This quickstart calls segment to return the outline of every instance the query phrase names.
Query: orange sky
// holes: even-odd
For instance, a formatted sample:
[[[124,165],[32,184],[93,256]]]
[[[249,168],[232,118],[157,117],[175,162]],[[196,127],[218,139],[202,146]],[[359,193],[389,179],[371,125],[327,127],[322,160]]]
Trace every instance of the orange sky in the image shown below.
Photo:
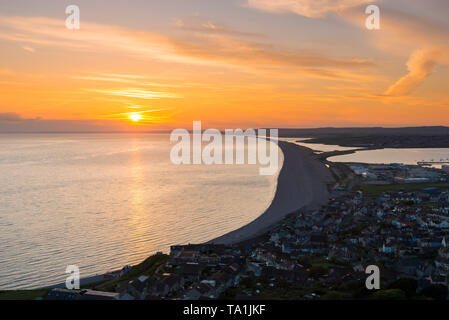
[[[59,120],[86,122],[90,126],[105,127],[138,128],[142,130],[190,127],[193,120],[202,120],[207,127],[225,128],[270,126],[278,127],[449,125],[449,26],[445,18],[449,12],[448,2],[439,0],[423,1],[407,0],[383,1],[354,0],[322,1],[319,7],[312,0],[282,1],[254,0],[221,2],[217,0],[195,1],[160,1],[138,2],[131,11],[124,1],[79,1],[81,12],[81,30],[65,29],[65,2],[55,5],[50,1],[39,2],[42,6],[22,5],[28,1],[0,1],[0,129],[29,126],[51,129]],[[381,31],[369,31],[364,26],[364,10],[368,3],[377,3],[381,9]]]

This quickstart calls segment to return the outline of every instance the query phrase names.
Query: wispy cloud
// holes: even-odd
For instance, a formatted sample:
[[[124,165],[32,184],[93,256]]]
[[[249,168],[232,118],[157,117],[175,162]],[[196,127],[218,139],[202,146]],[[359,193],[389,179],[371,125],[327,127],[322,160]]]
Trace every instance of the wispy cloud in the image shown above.
[[[126,74],[108,73],[103,73],[101,74],[107,77],[110,77],[124,79],[130,79],[135,80],[144,79],[148,77],[142,75]]]
[[[360,5],[374,2],[376,0],[248,0],[247,5],[251,7],[270,12],[277,13],[292,12],[310,18],[320,18],[330,12],[340,12],[346,9],[355,7]]]
[[[111,114],[107,116],[113,117],[118,116],[119,116],[135,114],[139,114],[152,113],[161,111],[165,111],[167,109],[160,108],[162,109],[154,109],[139,111],[128,112],[122,113]]]
[[[375,47],[389,53],[396,54],[405,52],[409,54],[411,49],[435,47],[436,46],[445,47],[449,47],[449,24],[440,22],[437,20],[431,19],[424,15],[419,16],[410,12],[402,11],[388,6],[388,1],[381,6],[381,30],[372,32],[370,37],[366,39]],[[356,8],[344,11],[341,16],[358,28],[365,29],[365,23],[366,15],[360,14],[360,10]],[[425,7],[426,3],[425,1],[408,0],[425,13],[429,13],[429,9]]]
[[[369,43],[375,48],[391,55],[403,56],[408,58],[407,66],[409,71],[407,75],[396,81],[385,91],[384,96],[405,96],[410,94],[433,73],[438,64],[449,65],[449,25],[438,21],[427,18],[426,15],[419,16],[410,12],[402,11],[388,6],[388,1],[382,4],[381,15],[381,30],[374,33]],[[356,26],[360,28],[364,28],[364,16],[356,9],[349,9],[342,13],[342,17]],[[427,2],[415,0],[408,1],[424,12]],[[438,7],[445,8],[439,4]]]
[[[41,117],[30,118],[14,112],[8,113],[0,113],[0,132],[114,132],[122,131],[126,132],[145,131],[151,128],[146,126],[158,125],[158,128],[163,128],[165,124],[169,123],[173,121],[171,117],[175,112],[168,113],[164,112],[158,113],[162,109],[141,111],[140,113],[145,114],[139,122],[139,126],[129,124],[128,116],[133,113],[127,113],[105,116],[100,116],[94,120],[71,120],[45,119]]]
[[[190,84],[184,85],[173,84],[156,82],[148,82],[151,78],[144,76],[139,75],[117,74],[101,73],[92,75],[80,75],[72,76],[73,79],[92,81],[101,82],[109,82],[126,83],[130,83],[138,85],[146,86],[161,87],[171,87],[175,88],[184,87],[190,87]]]
[[[114,77],[98,76],[72,76],[73,79],[82,80],[92,81],[109,82],[128,83],[136,83],[136,81],[135,80],[119,78]]]
[[[246,32],[233,29],[225,25],[214,22],[209,20],[205,21],[198,21],[198,19],[194,19],[196,20],[191,22],[186,22],[180,19],[178,19],[175,24],[175,28],[176,27],[183,30],[190,31],[205,33],[225,34],[228,35],[237,36],[260,37],[266,37],[262,34],[258,33]]]
[[[367,68],[371,68],[375,67],[375,63],[371,59],[345,58],[332,57],[313,52],[293,50],[273,46],[272,44],[258,41],[244,40],[226,35],[212,34],[197,35],[198,43],[181,43],[177,48],[178,53],[185,56],[192,56],[203,61],[214,62],[218,64],[239,67],[242,71],[247,70],[271,74],[276,73],[290,74],[294,73],[312,77],[322,78],[325,73],[325,78],[343,80],[345,79],[352,80],[361,72]],[[339,76],[333,77],[338,72]]]
[[[136,55],[147,56],[168,60],[176,60],[180,58],[172,52],[172,46],[169,38],[152,33],[133,30],[116,26],[96,24],[97,23],[84,22],[82,28],[76,32],[70,32],[59,19],[54,19],[42,17],[20,17],[0,16],[0,38],[7,40],[29,45],[57,47],[70,50],[85,51],[106,52],[110,53],[111,49]]]
[[[28,45],[49,46],[72,50],[88,51],[100,54],[121,54],[125,53],[131,56],[139,56],[150,60],[159,59],[169,62],[237,67],[243,70],[260,71],[264,72],[278,68],[288,72],[299,72],[305,75],[321,78],[323,73],[327,73],[327,77],[332,77],[332,73],[339,72],[340,76],[333,78],[341,80],[341,74],[352,76],[348,69],[353,69],[358,73],[360,68],[373,67],[375,63],[368,59],[342,58],[311,52],[304,52],[278,47],[265,42],[240,39],[237,35],[232,35],[221,32],[196,33],[190,41],[171,38],[144,31],[133,30],[120,27],[83,22],[83,28],[75,32],[70,32],[56,19],[30,17],[0,17],[0,38]],[[136,79],[131,78],[108,76],[100,76],[103,81],[129,82]],[[213,30],[223,30],[212,24],[208,24],[202,28]],[[156,83],[146,83],[151,86]]]
[[[18,113],[10,112],[6,113],[0,113],[0,121],[9,121],[13,122],[20,121],[24,120]]]
[[[26,51],[33,53],[36,51],[34,48],[27,46],[22,46],[22,48]]]
[[[434,70],[436,65],[442,55],[442,51],[435,49],[426,49],[420,50],[414,52],[411,56],[407,63],[409,73],[394,84],[386,91],[386,95],[399,96],[406,95],[410,93],[430,75]]]
[[[85,89],[88,91],[100,93],[109,95],[125,97],[133,98],[150,99],[173,98],[182,98],[177,94],[165,92],[150,91],[141,89],[131,88],[127,89],[120,89],[116,90],[112,89],[111,90],[95,89]]]
[[[120,120],[127,119],[131,117],[129,116],[136,115],[140,115],[141,117],[138,122],[139,125],[157,124],[173,122],[172,116],[176,113],[172,111],[171,112],[167,112],[168,109],[164,108],[159,108],[157,109],[150,109],[138,111],[120,113],[110,114],[105,116],[105,118]]]

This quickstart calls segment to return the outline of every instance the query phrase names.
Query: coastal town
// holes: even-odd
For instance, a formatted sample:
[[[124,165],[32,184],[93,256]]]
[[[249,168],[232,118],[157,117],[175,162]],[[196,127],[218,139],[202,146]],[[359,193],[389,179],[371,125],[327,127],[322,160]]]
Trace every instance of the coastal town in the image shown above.
[[[54,289],[45,294],[44,299],[102,299],[129,300],[156,299],[179,300],[218,299],[300,299],[304,300],[381,299],[447,299],[449,275],[449,173],[447,165],[439,169],[425,166],[393,164],[387,165],[347,164],[352,172],[351,182],[352,188],[338,183],[333,186],[331,199],[318,210],[298,210],[290,214],[267,233],[234,245],[210,244],[192,244],[171,246],[169,255],[158,253],[136,266],[126,268],[109,276],[105,280],[78,290]],[[366,268],[371,264],[380,269],[380,289],[368,290],[365,283],[367,277]]]

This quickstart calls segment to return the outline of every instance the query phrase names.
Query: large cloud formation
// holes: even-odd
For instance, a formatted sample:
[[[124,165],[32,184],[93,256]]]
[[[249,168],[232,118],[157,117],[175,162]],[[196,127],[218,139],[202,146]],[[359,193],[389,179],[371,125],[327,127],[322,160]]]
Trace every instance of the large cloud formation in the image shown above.
[[[266,11],[278,13],[287,12],[292,12],[310,18],[319,18],[330,12],[338,12],[361,5],[374,2],[374,0],[248,0],[248,5],[251,7]]]
[[[434,70],[441,57],[441,51],[437,49],[422,49],[414,52],[411,56],[407,63],[407,65],[409,72],[406,76],[403,77],[394,84],[387,90],[386,95],[396,96],[400,96],[407,95],[410,93],[430,75]]]
[[[383,51],[404,54],[404,51],[414,50],[407,63],[409,73],[397,81],[386,90],[385,95],[392,96],[406,96],[413,92],[416,87],[432,74],[438,64],[449,65],[449,48],[448,25],[437,20],[430,20],[405,11],[400,11],[396,8],[389,6],[388,1],[382,1],[381,11],[382,17],[382,29],[372,43],[373,46]],[[331,12],[335,12],[348,21],[360,28],[365,28],[364,20],[366,16],[361,13],[359,6],[376,2],[369,0],[247,0],[250,7],[274,13],[290,12],[310,18],[319,18]],[[446,0],[429,0],[425,2],[418,0],[403,0],[403,4],[412,4],[424,10],[427,5],[447,11],[448,7]]]

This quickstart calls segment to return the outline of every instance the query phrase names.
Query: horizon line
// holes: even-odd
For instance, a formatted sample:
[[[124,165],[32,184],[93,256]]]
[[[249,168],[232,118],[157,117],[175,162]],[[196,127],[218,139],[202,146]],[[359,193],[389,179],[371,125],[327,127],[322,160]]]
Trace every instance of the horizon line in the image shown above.
[[[92,131],[87,130],[83,131],[16,131],[0,131],[0,134],[116,134],[120,133],[129,134],[162,134],[171,133],[171,132],[177,128],[172,129],[143,131],[123,130]],[[345,126],[339,127],[339,126],[307,127],[281,127],[277,128],[273,127],[248,128],[244,129],[238,128],[234,128],[231,130],[239,130],[237,129],[246,130],[250,129],[257,130],[263,129],[270,130],[268,129],[289,130],[311,130],[334,129],[417,129],[434,128],[449,129],[449,126],[439,125],[433,125],[429,126],[394,126],[390,127],[382,126],[361,126],[349,127]],[[228,129],[219,129],[220,132],[223,132]],[[193,132],[193,130],[186,130],[189,132]]]

